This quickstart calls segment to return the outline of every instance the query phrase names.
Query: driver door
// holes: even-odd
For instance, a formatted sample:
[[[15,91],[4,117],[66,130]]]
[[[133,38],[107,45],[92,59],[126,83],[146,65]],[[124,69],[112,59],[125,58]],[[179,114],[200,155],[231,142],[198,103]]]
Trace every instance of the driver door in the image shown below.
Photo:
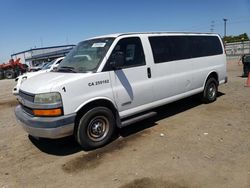
[[[150,103],[153,99],[151,77],[151,72],[149,75],[150,67],[146,64],[143,48],[140,37],[130,37],[128,38],[124,38],[119,41],[113,51],[110,57],[112,58],[113,55],[118,52],[122,52],[124,55],[124,63],[122,67],[117,70],[110,70],[110,76],[113,89],[113,93],[116,104],[121,117],[125,117],[129,115],[137,113],[143,110],[143,105]]]

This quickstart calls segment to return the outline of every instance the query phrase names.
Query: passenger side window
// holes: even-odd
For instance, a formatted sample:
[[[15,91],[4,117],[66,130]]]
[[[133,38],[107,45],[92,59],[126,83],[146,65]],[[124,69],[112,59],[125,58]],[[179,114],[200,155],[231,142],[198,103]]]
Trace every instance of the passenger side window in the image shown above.
[[[149,41],[152,49],[154,60],[155,63],[162,63],[177,60],[187,59],[201,57],[216,55],[222,54],[223,53],[222,46],[221,46],[219,38],[215,36],[157,36],[155,37],[149,37]]]
[[[164,37],[149,37],[149,39],[151,46],[155,63],[160,63],[177,60],[186,59],[191,58],[191,50],[189,46],[189,41],[188,37],[182,36],[174,36],[168,37],[162,36]]]
[[[218,55],[223,53],[223,51],[219,40],[218,37],[210,36],[203,37],[199,36],[193,36],[191,37],[190,38],[190,44],[192,51],[192,56],[193,58],[197,57],[201,57],[214,55]]]
[[[117,44],[112,53],[110,57],[109,64],[112,60],[112,57],[118,52],[122,52],[124,55],[124,66],[123,64],[122,68],[127,68],[137,66],[145,65],[145,59],[143,49],[140,38],[136,37],[133,37],[129,38],[125,38],[120,40]]]

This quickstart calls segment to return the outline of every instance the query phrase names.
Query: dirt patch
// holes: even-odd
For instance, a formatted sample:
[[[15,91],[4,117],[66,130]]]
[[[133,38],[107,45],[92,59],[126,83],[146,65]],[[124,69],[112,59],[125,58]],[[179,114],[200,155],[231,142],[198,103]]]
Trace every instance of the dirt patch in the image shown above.
[[[19,104],[17,100],[15,99],[11,99],[13,100],[0,101],[0,107],[14,107],[18,105]]]
[[[89,152],[84,152],[75,142],[73,137],[53,140],[47,139],[29,139],[27,133],[17,124],[13,109],[17,103],[11,91],[15,84],[14,80],[0,80],[0,187],[33,187],[37,184],[41,187],[83,187],[92,188],[101,187],[106,188],[153,187],[171,187],[175,188],[184,187],[220,188],[230,187],[245,188],[250,186],[250,165],[249,161],[250,151],[250,115],[250,105],[249,88],[244,87],[247,78],[241,78],[242,67],[237,62],[228,64],[228,72],[229,82],[219,87],[220,92],[217,100],[210,104],[203,104],[193,96],[157,109],[158,115],[154,117],[125,128],[120,133],[121,137],[103,148]]]
[[[145,130],[141,132],[130,136],[125,138],[121,138],[115,141],[104,147],[75,158],[70,160],[64,164],[62,166],[63,171],[67,172],[68,173],[75,173],[79,172],[83,170],[93,169],[99,166],[106,158],[107,154],[109,154],[109,155],[122,149],[128,145],[131,145],[131,142],[134,142],[144,135],[149,132],[149,130]]]
[[[166,181],[161,179],[156,179],[145,177],[146,178],[142,178],[133,180],[133,181],[121,186],[120,188],[188,188],[188,186],[187,186],[182,183],[175,183],[170,181]]]

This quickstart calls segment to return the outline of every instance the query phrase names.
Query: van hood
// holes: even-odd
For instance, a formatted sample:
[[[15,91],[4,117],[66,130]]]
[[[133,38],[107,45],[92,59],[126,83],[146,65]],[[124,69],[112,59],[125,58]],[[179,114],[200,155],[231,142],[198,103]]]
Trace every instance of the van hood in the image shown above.
[[[48,72],[47,70],[42,70],[34,72],[29,72],[25,74],[23,74],[23,76],[27,76],[27,78],[29,78],[40,74]]]
[[[92,73],[71,73],[53,72],[49,72],[41,74],[31,77],[24,82],[23,83],[20,88],[20,90],[30,93],[34,94],[50,92],[54,89],[53,88],[72,82],[75,80],[82,79],[82,78],[90,76]]]

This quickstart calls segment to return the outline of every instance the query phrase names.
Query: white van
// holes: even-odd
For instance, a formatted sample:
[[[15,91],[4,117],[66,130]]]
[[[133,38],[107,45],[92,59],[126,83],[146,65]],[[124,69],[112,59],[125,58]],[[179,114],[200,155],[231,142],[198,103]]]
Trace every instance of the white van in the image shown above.
[[[216,100],[218,85],[227,82],[226,65],[226,58],[221,38],[217,34],[193,33],[126,33],[102,36],[89,39],[79,43],[65,58],[58,67],[57,72],[49,72],[30,78],[21,85],[18,98],[20,105],[16,107],[15,112],[17,118],[21,123],[24,129],[31,135],[36,137],[57,138],[74,135],[79,144],[85,149],[94,149],[107,144],[115,133],[117,128],[125,126],[154,115],[154,108],[201,92],[204,103],[208,103]]]

